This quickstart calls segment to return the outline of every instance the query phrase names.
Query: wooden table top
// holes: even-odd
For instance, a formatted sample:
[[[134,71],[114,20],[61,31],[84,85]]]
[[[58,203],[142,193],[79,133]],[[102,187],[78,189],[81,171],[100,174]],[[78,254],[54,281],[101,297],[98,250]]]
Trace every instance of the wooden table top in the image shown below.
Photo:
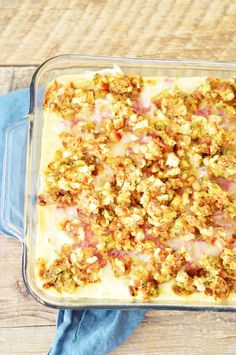
[[[111,0],[75,1],[39,0],[35,2],[24,0],[0,1],[0,94],[29,85],[31,76],[37,65],[50,57],[58,54],[69,53],[147,57],[171,59],[202,59],[228,61],[236,61],[236,1],[232,0],[157,0]],[[236,354],[236,313],[187,312],[181,311],[149,311],[145,319],[126,342],[112,354],[141,354],[210,355]],[[12,239],[0,236],[0,354],[46,354],[52,342],[55,331],[56,311],[39,305],[26,291],[21,274],[21,263],[22,249],[20,243]]]

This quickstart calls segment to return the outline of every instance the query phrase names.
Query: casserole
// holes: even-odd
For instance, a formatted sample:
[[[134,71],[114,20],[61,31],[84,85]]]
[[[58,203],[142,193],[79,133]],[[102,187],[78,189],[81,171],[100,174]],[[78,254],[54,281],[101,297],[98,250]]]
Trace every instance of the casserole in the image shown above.
[[[37,209],[37,198],[39,190],[39,171],[41,152],[41,144],[43,125],[44,121],[42,107],[43,95],[49,83],[61,75],[83,74],[84,71],[97,71],[101,69],[112,67],[115,62],[123,71],[132,74],[138,74],[143,76],[170,77],[202,77],[213,76],[227,79],[234,76],[236,67],[234,63],[229,64],[221,63],[185,62],[132,59],[108,58],[81,57],[72,55],[53,58],[42,65],[35,74],[32,80],[30,102],[30,111],[27,119],[9,128],[7,135],[2,194],[2,203],[8,203],[12,199],[8,176],[14,172],[16,157],[9,156],[10,149],[18,134],[25,135],[25,139],[27,150],[25,154],[23,145],[21,152],[22,166],[26,156],[26,176],[25,181],[24,224],[20,223],[16,226],[12,224],[14,210],[2,207],[2,223],[8,233],[23,241],[23,273],[25,282],[29,290],[37,300],[49,306],[69,308],[103,307],[107,308],[118,307],[157,307],[191,309],[200,307],[221,310],[231,310],[235,308],[235,301],[228,301],[217,303],[208,301],[198,302],[187,301],[186,299],[176,301],[166,300],[145,301],[110,299],[79,299],[67,297],[56,297],[49,295],[37,286],[35,278],[34,267],[38,220]]]

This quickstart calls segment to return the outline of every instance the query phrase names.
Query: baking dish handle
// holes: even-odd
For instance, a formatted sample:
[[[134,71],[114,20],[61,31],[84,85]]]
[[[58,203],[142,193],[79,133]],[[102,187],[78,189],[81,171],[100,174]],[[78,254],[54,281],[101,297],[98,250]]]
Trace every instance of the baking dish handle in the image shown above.
[[[5,234],[21,241],[23,240],[24,232],[24,202],[25,180],[26,155],[28,142],[30,122],[27,117],[12,124],[7,128],[6,133],[5,146],[3,160],[1,196],[0,216],[1,220],[1,231]]]

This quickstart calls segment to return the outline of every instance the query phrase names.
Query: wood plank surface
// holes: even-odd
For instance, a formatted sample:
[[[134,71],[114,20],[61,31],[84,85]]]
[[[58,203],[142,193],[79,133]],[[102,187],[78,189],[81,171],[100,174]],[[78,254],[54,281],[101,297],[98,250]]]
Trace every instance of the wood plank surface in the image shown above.
[[[124,0],[91,0],[69,0],[65,1],[47,0],[34,1],[26,0],[0,0],[1,9],[0,14],[0,64],[37,64],[54,55],[65,53],[74,53],[100,55],[138,56],[164,58],[180,58],[230,60],[236,59],[236,35],[235,26],[236,4],[235,0]]]
[[[29,87],[31,79],[33,74],[36,69],[36,66],[11,67],[1,67],[0,65],[0,95],[6,94],[7,92],[15,90],[21,88],[25,87]]]
[[[145,0],[128,0],[124,1],[112,0],[77,1],[73,0],[64,1],[46,0],[31,1],[23,0],[0,0],[0,94],[22,87],[28,87],[35,66],[53,55],[69,53],[101,55],[142,56],[148,57],[169,58],[210,59],[232,61],[236,59],[236,27],[235,23],[236,1],[220,0],[192,0]],[[117,355],[125,354],[146,355],[152,354],[195,355],[234,355],[236,351],[236,314],[226,313],[163,311],[149,311],[144,320],[131,337],[113,353]],[[56,311],[40,305],[27,293],[21,275],[21,245],[13,240],[0,235],[0,354],[32,354],[37,355],[46,354],[53,340],[55,329]]]

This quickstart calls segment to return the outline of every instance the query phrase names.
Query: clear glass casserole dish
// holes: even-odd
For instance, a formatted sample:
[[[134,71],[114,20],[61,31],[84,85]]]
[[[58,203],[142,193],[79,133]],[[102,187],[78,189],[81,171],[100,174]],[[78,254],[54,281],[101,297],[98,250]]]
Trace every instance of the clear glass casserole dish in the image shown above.
[[[63,55],[48,60],[39,67],[33,76],[30,88],[30,102],[29,113],[26,118],[9,127],[6,134],[6,144],[3,168],[3,175],[1,209],[1,223],[5,233],[21,241],[23,246],[23,275],[26,286],[30,293],[41,303],[47,306],[59,308],[71,308],[75,309],[86,308],[156,308],[194,310],[204,310],[208,309],[220,311],[236,311],[236,301],[226,301],[218,303],[209,301],[198,302],[182,301],[143,301],[99,299],[88,299],[64,297],[56,297],[49,295],[37,286],[35,274],[35,259],[38,217],[37,210],[37,200],[40,177],[39,171],[41,152],[41,143],[44,120],[42,107],[44,93],[49,83],[62,75],[83,74],[84,71],[96,71],[107,68],[112,68],[115,63],[126,73],[145,76],[168,77],[216,77],[228,79],[236,75],[236,63],[201,62],[181,61],[172,61],[144,59],[97,57],[73,55]],[[13,187],[10,182],[10,176],[14,173],[21,175],[25,174],[24,185]],[[24,202],[24,222],[17,212],[23,206],[15,204],[16,199]]]

